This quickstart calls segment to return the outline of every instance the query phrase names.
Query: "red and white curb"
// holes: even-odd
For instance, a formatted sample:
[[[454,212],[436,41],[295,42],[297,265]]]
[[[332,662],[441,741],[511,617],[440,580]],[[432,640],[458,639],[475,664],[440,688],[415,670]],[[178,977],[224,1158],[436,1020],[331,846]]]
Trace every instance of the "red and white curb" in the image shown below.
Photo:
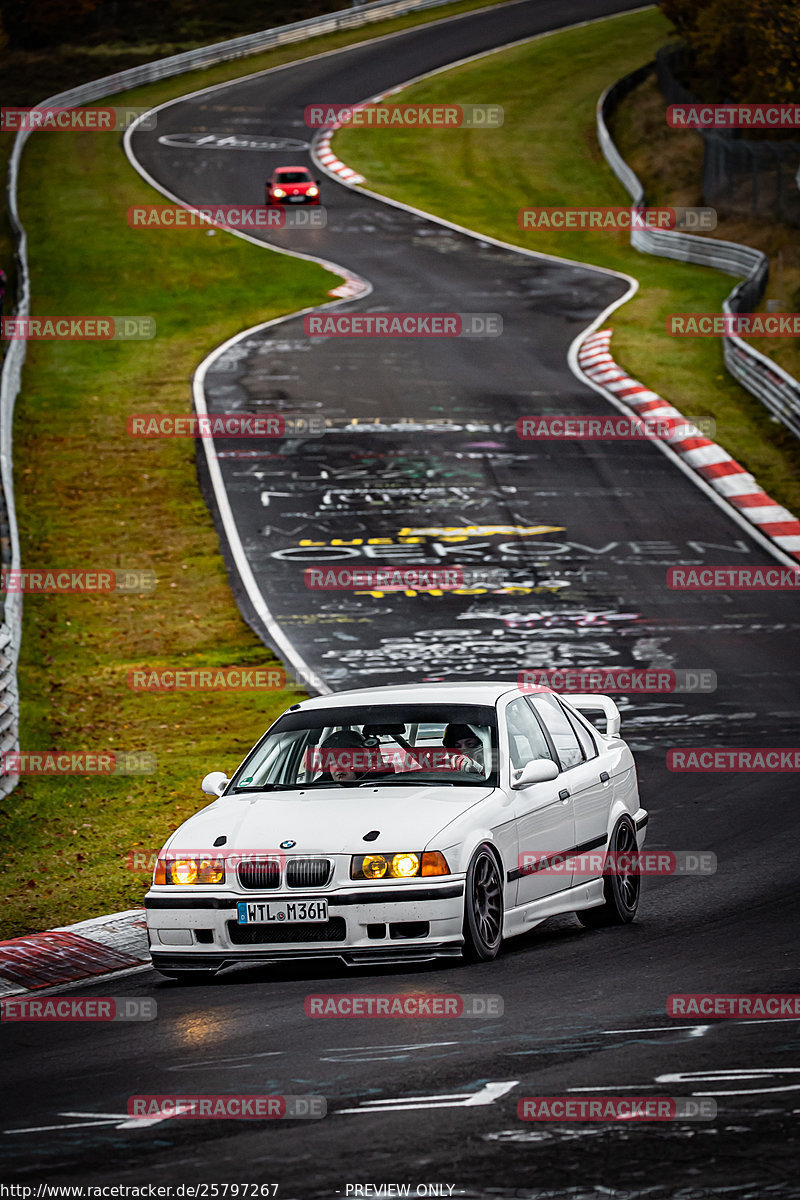
[[[324,129],[314,140],[312,148],[312,158],[322,164],[328,173],[352,184],[359,184],[365,182],[365,178],[340,160],[332,151],[330,143],[335,132],[348,123],[336,121]],[[368,107],[404,90],[411,80],[387,91],[348,107],[354,112]]]
[[[76,982],[148,965],[150,961],[144,908],[136,908],[39,933],[0,942],[0,998]]]
[[[638,415],[657,419],[673,429],[681,428],[674,439],[667,435],[666,440],[683,461],[711,486],[726,503],[769,538],[785,553],[800,561],[800,522],[793,514],[773,500],[760,488],[755,479],[719,445],[697,432],[687,436],[687,419],[672,405],[638,381],[627,375],[614,361],[609,350],[612,330],[603,330],[590,334],[583,342],[578,353],[578,364],[585,375],[628,406]]]
[[[316,156],[325,167],[328,172],[352,183],[363,183],[365,178],[341,162],[331,150],[330,145],[331,138],[336,130],[341,127],[340,122],[328,129],[324,130],[316,144]]]
[[[351,184],[364,183],[364,177],[341,162],[331,150],[330,145],[331,139],[336,130],[342,127],[340,122],[327,128],[314,141],[314,156],[329,174],[337,177]],[[357,276],[345,277],[345,282],[329,292],[328,294],[343,299],[352,299],[365,293],[365,282]],[[364,104],[353,107],[364,107]]]
[[[328,292],[329,295],[344,299],[351,299],[366,294],[371,290],[365,281],[356,276],[345,276],[345,282]]]

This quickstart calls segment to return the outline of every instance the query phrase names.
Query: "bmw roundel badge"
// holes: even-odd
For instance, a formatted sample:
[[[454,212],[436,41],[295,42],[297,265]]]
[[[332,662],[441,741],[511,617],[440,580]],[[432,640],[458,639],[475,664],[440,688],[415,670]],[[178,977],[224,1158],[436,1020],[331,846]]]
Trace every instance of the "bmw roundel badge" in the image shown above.
[[[293,848],[296,844],[296,842],[292,840],[286,840],[280,843],[280,848],[286,850]]]

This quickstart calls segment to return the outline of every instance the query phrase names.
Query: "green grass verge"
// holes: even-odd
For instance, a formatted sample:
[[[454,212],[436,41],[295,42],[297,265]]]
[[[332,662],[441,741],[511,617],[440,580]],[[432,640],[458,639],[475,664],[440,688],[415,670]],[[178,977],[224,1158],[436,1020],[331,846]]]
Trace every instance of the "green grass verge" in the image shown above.
[[[276,714],[303,694],[299,691],[136,693],[126,685],[133,667],[171,668],[267,665],[276,661],[242,620],[232,596],[214,528],[197,484],[193,443],[183,439],[147,441],[127,437],[125,419],[134,412],[189,412],[191,372],[212,348],[245,327],[326,299],[340,278],[311,263],[272,253],[230,236],[202,231],[133,231],[125,223],[128,206],[162,200],[131,169],[114,135],[58,133],[30,138],[23,157],[19,207],[28,235],[34,314],[154,315],[159,335],[152,341],[131,343],[30,343],[15,421],[15,482],[23,565],[154,569],[159,585],[150,595],[25,596],[20,672],[22,749],[143,750],[155,753],[159,766],[154,776],[26,778],[0,805],[2,938],[141,904],[150,877],[126,867],[127,855],[160,847],[171,830],[204,803],[198,782],[208,768],[232,769]],[[305,43],[126,92],[116,104],[145,105],[300,57],[421,22],[410,18]],[[8,229],[0,253],[8,255]]]
[[[554,34],[440,74],[403,92],[402,102],[471,102],[503,105],[506,120],[499,130],[455,129],[373,131],[367,128],[341,130],[334,139],[337,156],[365,176],[368,188],[519,246],[624,271],[640,281],[638,294],[610,317],[616,361],[690,416],[711,416],[717,423],[717,440],[755,476],[765,491],[795,511],[800,510],[800,447],[793,436],[767,414],[760,402],[735,383],[724,368],[720,344],[716,339],[672,339],[665,333],[666,316],[675,311],[718,311],[734,281],[718,272],[641,254],[631,248],[626,233],[523,231],[517,226],[517,210],[527,206],[578,206],[625,205],[629,198],[604,161],[595,134],[595,105],[604,88],[648,60],[667,39],[671,28],[657,11],[645,11]]]

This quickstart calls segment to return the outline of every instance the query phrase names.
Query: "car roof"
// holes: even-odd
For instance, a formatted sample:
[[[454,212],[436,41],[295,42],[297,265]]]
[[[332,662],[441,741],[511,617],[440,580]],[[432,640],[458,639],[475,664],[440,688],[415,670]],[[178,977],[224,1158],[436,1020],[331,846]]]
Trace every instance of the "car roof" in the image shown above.
[[[309,168],[301,164],[295,164],[293,165],[279,166],[275,168],[273,173],[284,171],[303,171],[310,174]]]
[[[339,706],[354,706],[372,703],[397,704],[412,702],[427,703],[469,703],[494,705],[503,695],[520,691],[515,681],[451,681],[434,683],[373,686],[315,697],[300,703],[297,707],[305,710]]]

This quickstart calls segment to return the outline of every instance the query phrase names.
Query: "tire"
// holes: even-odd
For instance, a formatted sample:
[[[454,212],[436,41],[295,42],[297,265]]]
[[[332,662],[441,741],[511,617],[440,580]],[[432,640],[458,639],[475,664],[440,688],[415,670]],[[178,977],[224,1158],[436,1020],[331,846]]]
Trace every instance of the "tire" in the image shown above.
[[[633,873],[627,874],[610,873],[604,876],[604,903],[600,906],[580,911],[576,914],[583,927],[598,928],[628,924],[634,920],[639,902],[641,886],[641,875]],[[636,833],[631,817],[622,816],[615,827],[610,840],[610,849],[615,855],[635,853],[637,849]]]
[[[464,915],[464,958],[471,962],[485,962],[493,960],[497,955],[501,946],[504,910],[502,876],[497,860],[488,846],[483,845],[474,854],[467,872],[465,890]]]

